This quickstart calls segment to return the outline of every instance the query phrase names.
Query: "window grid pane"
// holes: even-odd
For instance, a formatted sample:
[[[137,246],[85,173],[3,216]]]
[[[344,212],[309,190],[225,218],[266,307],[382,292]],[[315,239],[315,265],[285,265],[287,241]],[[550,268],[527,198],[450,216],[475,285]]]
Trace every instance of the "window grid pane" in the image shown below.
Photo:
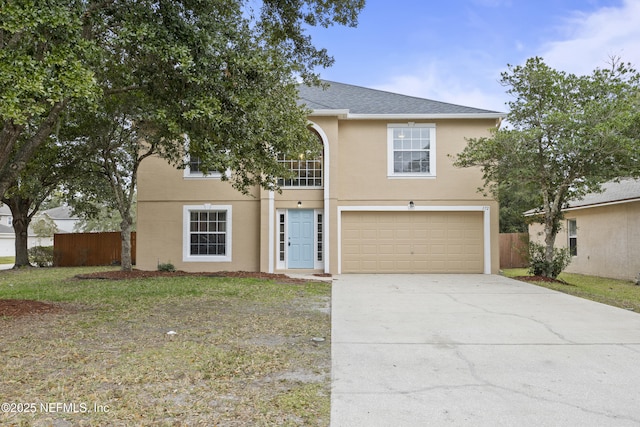
[[[567,220],[569,251],[571,256],[577,256],[577,220]]]
[[[279,260],[281,261],[285,261],[285,216],[284,214],[280,214],[279,219]]]
[[[323,215],[321,213],[317,214],[317,261],[323,261],[323,222],[322,224],[323,219]]]
[[[393,129],[393,169],[394,173],[430,173],[430,153],[431,143],[430,139],[431,131],[429,128],[422,128],[402,127]]]
[[[286,179],[279,178],[278,183],[280,186],[291,187],[322,187],[322,158],[309,160],[301,159],[289,159],[282,155],[277,159],[296,175],[294,178]]]
[[[192,211],[190,214],[190,255],[207,255],[222,256],[226,255],[226,211]]]

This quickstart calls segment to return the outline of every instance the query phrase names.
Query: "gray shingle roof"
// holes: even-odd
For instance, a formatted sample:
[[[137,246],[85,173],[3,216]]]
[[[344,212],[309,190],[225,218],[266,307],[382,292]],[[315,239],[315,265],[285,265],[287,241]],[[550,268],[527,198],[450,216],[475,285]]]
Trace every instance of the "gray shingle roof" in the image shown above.
[[[304,85],[299,86],[300,103],[314,110],[349,110],[349,114],[378,115],[387,115],[391,114],[398,115],[472,115],[503,114],[495,111],[480,109],[420,98],[346,84],[322,80],[328,86],[325,90],[321,87],[312,87]]]
[[[607,182],[602,185],[603,192],[599,193],[589,193],[581,200],[576,200],[569,202],[569,207],[574,208],[616,202],[621,202],[636,199],[640,199],[640,180],[636,179],[624,179],[619,182]]]
[[[53,208],[43,211],[42,213],[48,215],[52,219],[56,220],[77,219],[76,217],[72,215],[72,209],[67,206],[62,206]]]

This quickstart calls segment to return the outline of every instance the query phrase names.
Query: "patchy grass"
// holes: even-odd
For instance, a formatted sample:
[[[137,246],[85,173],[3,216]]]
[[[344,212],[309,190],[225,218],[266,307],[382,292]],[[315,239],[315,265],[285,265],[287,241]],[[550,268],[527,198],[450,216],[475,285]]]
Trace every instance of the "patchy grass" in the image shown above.
[[[0,272],[0,299],[33,299],[53,303],[63,310],[59,313],[0,318],[0,402],[12,404],[14,411],[0,411],[0,425],[121,425],[322,426],[329,425],[330,399],[330,283],[280,284],[267,280],[214,277],[176,277],[121,280],[77,280],[74,275],[98,270],[94,269],[34,269]],[[24,413],[24,404],[35,404],[35,411]],[[326,343],[312,342],[312,337],[327,337]]]
[[[558,279],[563,282],[529,282],[547,288],[610,305],[638,312],[640,312],[640,287],[629,281],[590,276],[568,273],[561,273]],[[506,269],[503,273],[508,277],[528,276],[527,269]]]
[[[15,257],[13,256],[3,256],[5,257],[0,257],[0,264],[14,264],[15,262]]]

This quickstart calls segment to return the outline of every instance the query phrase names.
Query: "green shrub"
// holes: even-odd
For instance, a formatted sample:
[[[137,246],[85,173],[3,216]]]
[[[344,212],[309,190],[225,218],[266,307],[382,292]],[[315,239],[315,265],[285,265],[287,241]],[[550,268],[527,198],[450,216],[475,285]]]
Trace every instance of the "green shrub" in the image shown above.
[[[534,242],[530,242],[528,255],[529,261],[529,273],[535,276],[542,276],[549,277],[554,279],[570,264],[571,256],[568,248],[553,248],[553,260],[549,263],[545,258],[545,246]]]
[[[54,255],[54,246],[36,246],[28,249],[28,254],[29,262],[34,265],[38,267],[50,267],[53,265]]]
[[[159,266],[157,267],[158,271],[173,272],[177,271],[176,270],[174,265],[170,263],[162,263],[157,265]]]

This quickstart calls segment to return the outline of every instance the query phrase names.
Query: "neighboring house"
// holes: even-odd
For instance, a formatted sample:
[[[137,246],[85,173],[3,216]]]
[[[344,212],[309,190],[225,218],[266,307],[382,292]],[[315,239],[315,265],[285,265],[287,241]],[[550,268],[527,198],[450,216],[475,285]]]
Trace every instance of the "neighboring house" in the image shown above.
[[[626,179],[618,183],[610,182],[603,185],[603,192],[587,194],[583,199],[570,202],[568,208],[563,211],[565,217],[563,227],[556,237],[556,246],[569,248],[572,255],[571,263],[565,271],[573,273],[631,280],[637,279],[640,271],[640,180]],[[530,240],[543,243],[543,225],[533,223],[529,228]]]
[[[12,223],[13,218],[9,207],[3,204],[0,204],[0,256],[15,256],[15,235]]]
[[[46,216],[54,222],[58,230],[57,233],[73,233],[76,225],[80,221],[78,217],[73,215],[71,207],[65,206],[61,206],[40,212],[35,216],[34,221],[35,221],[41,216]]]
[[[316,159],[281,159],[297,172],[296,178],[282,183],[282,194],[257,188],[244,196],[214,174],[206,176],[199,172],[196,160],[185,170],[177,170],[160,158],[146,158],[139,169],[138,191],[137,268],[154,271],[159,263],[171,262],[179,269],[190,271],[231,271],[357,273],[496,273],[499,267],[498,228],[498,203],[476,191],[482,184],[480,169],[454,169],[452,156],[462,151],[466,144],[465,138],[490,136],[490,129],[499,125],[503,113],[450,104],[327,81],[329,89],[300,87],[301,102],[314,111],[309,116],[310,127],[325,147],[322,156]]]
[[[39,212],[33,218],[29,229],[28,246],[30,248],[36,246],[53,246],[53,235],[49,236],[37,236],[31,226],[44,217],[51,220],[56,226],[59,233],[69,233],[73,232],[74,227],[79,219],[71,214],[71,207],[63,206]],[[13,219],[10,208],[4,204],[0,206],[0,256],[15,256],[15,233],[13,227]]]

